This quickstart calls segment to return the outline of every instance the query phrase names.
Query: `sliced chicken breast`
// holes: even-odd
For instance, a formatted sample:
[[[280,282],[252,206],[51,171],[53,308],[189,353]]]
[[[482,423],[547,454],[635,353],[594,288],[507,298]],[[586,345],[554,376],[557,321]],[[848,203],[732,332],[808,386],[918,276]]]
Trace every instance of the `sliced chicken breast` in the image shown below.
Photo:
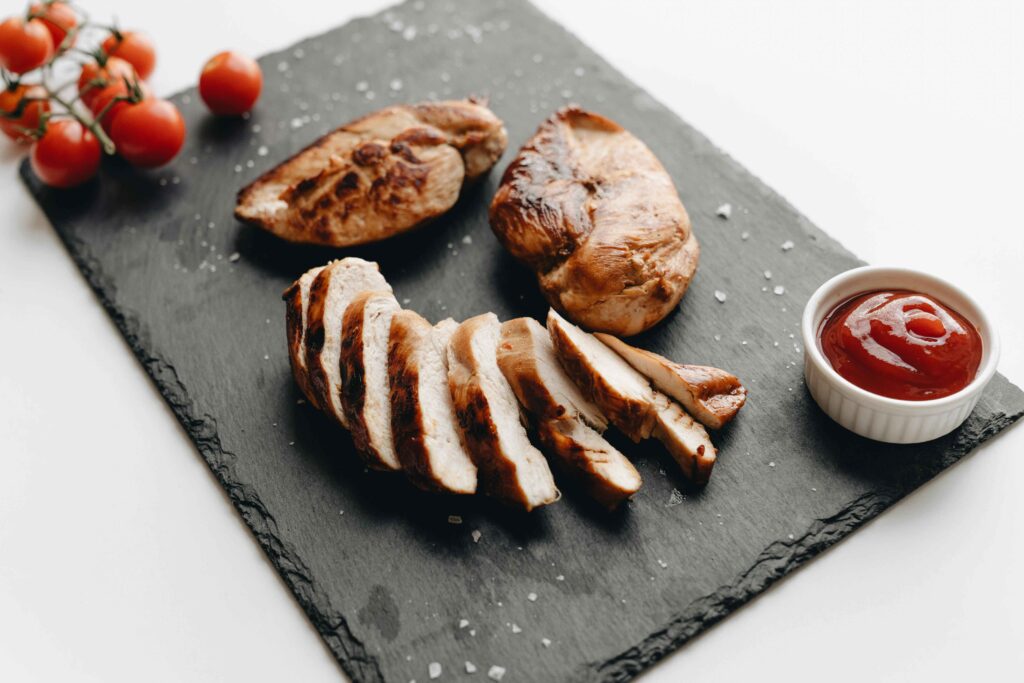
[[[388,370],[390,385],[391,425],[397,458],[412,482],[423,489],[460,494],[471,494],[477,491],[477,468],[464,445],[457,427],[457,420],[449,388],[445,346],[455,323],[449,320],[432,327],[430,323],[413,311],[401,310],[394,313],[391,321],[388,350]]]
[[[501,332],[501,324],[492,312],[466,320],[456,329],[448,345],[449,386],[463,437],[480,472],[481,487],[489,494],[527,510],[556,501],[560,496],[549,467],[544,457],[531,443],[523,423],[515,394],[497,366],[497,353]]]
[[[523,407],[531,416],[531,423],[543,449],[565,473],[578,479],[594,498],[607,507],[614,508],[639,489],[641,478],[633,465],[599,434],[607,427],[607,421],[595,404],[585,398],[560,365],[546,329],[532,318],[519,318],[503,323],[497,355],[498,365]]]
[[[662,442],[680,465],[683,472],[698,484],[706,483],[717,454],[703,426],[695,421],[665,395],[652,389],[646,379],[606,345],[551,310],[548,316],[548,328],[557,354],[567,372],[587,397],[596,403],[613,424],[635,441],[653,436]]]
[[[595,333],[596,337],[615,351],[634,368],[649,379],[657,389],[677,400],[684,408],[706,427],[717,429],[732,420],[746,401],[747,391],[735,375],[714,367],[680,364],[652,352],[634,347],[611,335],[603,333]]]
[[[307,364],[311,386],[321,408],[348,429],[349,423],[342,406],[341,391],[340,353],[343,330],[343,315],[351,301],[361,292],[373,290],[390,292],[391,288],[379,271],[376,263],[350,257],[330,262],[314,279],[310,287],[306,332],[304,340]]]
[[[560,470],[579,481],[586,490],[597,502],[610,509],[614,509],[639,490],[642,481],[639,473],[629,460],[597,432],[577,418],[566,418],[555,420],[538,420],[535,424],[535,431],[542,448],[553,457]]]
[[[392,317],[400,308],[391,291],[366,291],[356,296],[346,309],[343,317],[340,362],[342,404],[356,447],[371,468],[394,471],[401,469],[395,450],[392,431],[388,371],[388,345]]]
[[[319,408],[319,402],[311,387],[306,362],[304,343],[310,287],[316,276],[323,270],[322,266],[307,271],[284,292],[283,297],[286,303],[286,333],[291,367],[295,381],[306,398],[313,406]]]

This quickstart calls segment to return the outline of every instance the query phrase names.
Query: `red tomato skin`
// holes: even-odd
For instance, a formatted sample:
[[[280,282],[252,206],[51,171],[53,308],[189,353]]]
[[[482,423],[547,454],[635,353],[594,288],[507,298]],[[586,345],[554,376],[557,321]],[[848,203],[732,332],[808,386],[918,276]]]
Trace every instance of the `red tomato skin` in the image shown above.
[[[110,134],[119,154],[129,163],[136,167],[151,168],[161,166],[173,159],[182,148],[186,132],[184,120],[176,106],[169,101],[158,99],[150,99],[134,104],[129,104],[118,115],[114,121]]]
[[[30,155],[30,164],[37,177],[46,184],[58,188],[70,188],[86,182],[96,174],[101,160],[101,147],[96,137],[77,121],[72,119],[59,119],[48,122],[46,134],[33,145]]]
[[[90,109],[96,117],[117,97],[127,97],[129,93],[129,86],[121,79],[101,89],[91,100]],[[100,122],[104,130],[109,134],[116,119],[124,109],[132,104],[129,100],[123,100],[112,105],[103,116]],[[140,80],[138,84],[141,91],[143,100],[150,98],[151,94],[148,86]]]
[[[84,65],[78,81],[78,89],[83,103],[93,111],[93,103],[100,92],[106,87],[117,82],[123,82],[124,78],[131,80],[137,80],[137,75],[133,66],[121,58],[115,57],[108,57],[104,66],[100,66],[97,62],[93,61]],[[91,88],[89,85],[96,82]]]
[[[38,19],[33,19],[27,22],[18,17],[12,17],[0,23],[0,66],[16,74],[21,74],[40,67],[54,55],[54,47],[52,36],[44,23]]]
[[[156,64],[156,55],[155,48],[151,40],[142,33],[127,31],[123,31],[119,42],[116,35],[112,34],[103,41],[102,48],[108,55],[116,56],[132,64],[140,79],[147,79],[152,73]]]
[[[38,17],[46,26],[52,38],[55,49],[60,46],[69,31],[78,26],[78,18],[74,10],[64,2],[54,2],[47,6],[37,3],[30,6],[30,13]],[[72,39],[66,47],[72,46],[76,40]]]
[[[236,116],[250,111],[258,99],[262,88],[262,73],[258,64],[254,59],[236,52],[227,51],[217,54],[207,62],[202,71],[199,83],[199,93],[211,112],[217,115]]]
[[[31,142],[34,138],[29,134],[22,129],[34,129],[38,128],[42,115],[50,110],[50,105],[48,101],[37,101],[26,104],[19,119],[0,118],[0,128],[8,137],[17,142]],[[6,89],[0,92],[0,112],[9,113],[15,111],[24,97],[46,97],[47,93],[41,86],[23,84],[12,90]]]

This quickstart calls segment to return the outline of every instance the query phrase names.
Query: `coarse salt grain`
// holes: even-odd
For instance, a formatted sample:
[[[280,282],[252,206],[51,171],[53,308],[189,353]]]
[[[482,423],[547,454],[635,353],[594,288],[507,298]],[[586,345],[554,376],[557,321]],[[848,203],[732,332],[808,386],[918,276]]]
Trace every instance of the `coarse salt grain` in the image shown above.
[[[477,667],[470,661],[465,661],[465,669],[466,673],[471,674],[475,673],[477,671]]]
[[[501,681],[505,674],[506,670],[503,666],[492,665],[488,671],[488,677],[492,680],[497,681]]]
[[[458,625],[460,629],[466,628],[469,624],[468,620],[463,618],[462,620],[461,618]]]
[[[784,251],[788,251],[794,248],[795,244],[792,240],[787,240],[781,244],[781,249]]]
[[[471,534],[472,539],[474,543],[479,543],[480,540],[482,536],[482,533],[478,530],[474,530]]]
[[[442,672],[442,667],[440,663],[436,662],[431,662],[428,667],[428,671],[430,679],[436,679],[440,677]]]
[[[723,303],[727,300],[727,296],[725,292],[720,290],[715,290],[714,295],[715,299],[721,303]]]
[[[727,203],[723,203],[717,208],[716,213],[717,216],[723,219],[730,219],[732,212],[732,208],[731,204]]]
[[[528,600],[532,602],[536,602],[538,598],[538,595],[534,592],[532,592],[527,595]]]

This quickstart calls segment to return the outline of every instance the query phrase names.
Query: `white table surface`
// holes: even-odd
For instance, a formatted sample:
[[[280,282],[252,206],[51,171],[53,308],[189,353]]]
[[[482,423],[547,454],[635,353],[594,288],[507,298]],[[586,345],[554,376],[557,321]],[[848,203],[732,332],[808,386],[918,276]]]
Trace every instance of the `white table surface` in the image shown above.
[[[342,674],[84,282],[15,174],[20,149],[0,143],[0,556],[0,681],[339,681]],[[1004,342],[1001,371],[1024,382],[1022,289],[1024,150],[1024,12],[1020,2],[642,2],[545,0],[541,5],[610,61],[712,139],[866,261],[919,267],[954,280],[991,308]],[[1001,436],[648,673],[643,680],[1020,681],[1024,675],[1024,583],[1019,579],[1024,560],[1024,426]],[[143,27],[156,39],[161,58],[152,83],[159,94],[192,84],[205,57],[228,47],[259,55],[389,3],[315,0],[293,5],[216,0],[135,3],[89,0],[94,17],[119,13],[123,25]]]

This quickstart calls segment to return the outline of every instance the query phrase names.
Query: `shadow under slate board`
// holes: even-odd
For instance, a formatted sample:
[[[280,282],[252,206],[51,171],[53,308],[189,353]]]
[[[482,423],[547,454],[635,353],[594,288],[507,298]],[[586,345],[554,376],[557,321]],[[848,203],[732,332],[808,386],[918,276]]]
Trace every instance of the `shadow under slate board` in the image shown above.
[[[820,281],[860,263],[757,179],[524,0],[484,3],[424,0],[364,18],[262,59],[266,91],[248,120],[213,120],[192,89],[175,96],[191,130],[184,150],[172,166],[146,174],[109,162],[97,182],[68,194],[45,189],[24,166],[21,174],[89,282],[285,581],[346,672],[356,681],[429,681],[431,663],[440,664],[442,680],[466,679],[469,661],[482,679],[493,666],[505,668],[505,681],[626,680],[723,617],[1012,423],[1024,412],[1024,395],[1001,376],[996,377],[965,426],[941,440],[908,448],[863,441],[835,425],[816,408],[803,386],[798,328],[802,306]],[[488,229],[487,206],[505,164],[546,115],[570,100],[614,118],[648,143],[673,176],[702,244],[701,268],[680,309],[638,343],[675,359],[727,367],[747,382],[751,399],[734,424],[715,436],[721,457],[707,489],[691,489],[660,448],[615,441],[638,464],[645,486],[618,514],[602,513],[570,487],[561,502],[527,516],[506,511],[483,499],[455,500],[418,493],[397,477],[365,472],[347,435],[301,401],[288,367],[280,292],[304,270],[341,255],[338,251],[292,246],[233,220],[236,190],[325,131],[389,103],[486,94],[509,128],[510,150],[489,177],[467,191],[450,215],[418,233],[347,253],[378,261],[402,302],[434,320],[494,311],[502,318],[546,313],[533,279],[504,253]],[[723,201],[735,207],[727,222],[714,214]]]

